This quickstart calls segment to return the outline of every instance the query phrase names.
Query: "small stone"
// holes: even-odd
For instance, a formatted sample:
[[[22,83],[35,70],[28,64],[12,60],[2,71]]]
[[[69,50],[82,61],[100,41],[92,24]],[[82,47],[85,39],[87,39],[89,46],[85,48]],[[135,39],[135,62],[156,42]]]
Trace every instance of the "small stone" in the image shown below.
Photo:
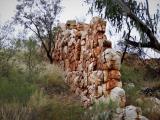
[[[142,118],[141,113],[141,109],[136,107],[132,105],[128,106],[124,109],[124,119],[127,120],[134,120],[139,119],[142,120],[139,118]]]

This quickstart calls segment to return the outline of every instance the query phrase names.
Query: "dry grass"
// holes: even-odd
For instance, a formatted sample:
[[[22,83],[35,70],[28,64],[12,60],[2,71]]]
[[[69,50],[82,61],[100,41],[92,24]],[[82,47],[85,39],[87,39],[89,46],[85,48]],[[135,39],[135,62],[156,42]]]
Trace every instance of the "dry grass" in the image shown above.
[[[24,78],[25,73],[22,72],[15,69],[10,76],[11,79],[4,78],[2,79],[1,77],[0,86],[0,116],[0,120],[76,120],[81,120],[81,117],[83,113],[83,108],[81,107],[80,100],[69,91],[69,87],[64,83],[64,72],[58,66],[54,65],[46,64],[46,63],[41,66],[41,70],[37,73],[32,81],[27,81]]]
[[[31,108],[30,108],[26,106],[22,106],[21,104],[13,103],[11,104],[10,102],[9,104],[5,104],[0,106],[0,120],[31,120]]]
[[[150,88],[160,88],[160,81],[156,81],[152,80],[154,81],[147,81],[143,82],[143,85]]]
[[[160,119],[160,115],[159,113],[160,111],[155,109],[156,103],[148,99],[149,97],[144,94],[143,95],[141,90],[144,88],[160,88],[160,81],[156,79],[158,78],[157,77],[153,77],[152,73],[154,72],[149,72],[144,66],[143,68],[140,66],[136,66],[136,69],[133,65],[132,67],[127,65],[128,64],[123,64],[121,68],[122,77],[122,81],[124,85],[123,87],[125,90],[126,91],[127,103],[126,105],[132,105],[130,104],[141,107],[144,116],[145,116],[151,120],[158,120]],[[134,87],[128,87],[129,82],[130,83],[132,83],[136,86]],[[154,93],[151,95],[156,96],[157,96],[156,92],[154,95]],[[147,74],[147,76],[145,75]],[[147,70],[147,73],[146,72]]]

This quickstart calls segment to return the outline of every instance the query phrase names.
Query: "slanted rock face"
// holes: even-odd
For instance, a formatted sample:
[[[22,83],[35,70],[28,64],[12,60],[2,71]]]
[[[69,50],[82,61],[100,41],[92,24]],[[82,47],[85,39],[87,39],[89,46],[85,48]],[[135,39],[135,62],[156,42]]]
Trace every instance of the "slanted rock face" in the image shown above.
[[[77,23],[73,20],[68,21],[65,25],[61,24],[61,31],[58,33],[57,38],[55,45],[55,50],[53,55],[55,62],[59,63],[63,67],[66,72],[66,81],[71,87],[74,92],[81,97],[82,104],[86,107],[103,98],[104,101],[110,98],[114,100],[118,100],[120,107],[124,107],[125,103],[125,93],[122,88],[120,68],[120,57],[118,53],[112,49],[111,41],[108,40],[105,34],[106,23],[107,22],[97,17],[94,17],[89,24],[83,23]]]

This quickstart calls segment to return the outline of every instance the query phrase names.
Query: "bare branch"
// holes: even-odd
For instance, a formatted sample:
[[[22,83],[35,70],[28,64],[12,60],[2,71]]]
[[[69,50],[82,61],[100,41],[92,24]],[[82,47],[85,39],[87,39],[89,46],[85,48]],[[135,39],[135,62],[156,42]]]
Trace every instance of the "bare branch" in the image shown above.
[[[147,4],[146,12],[148,16],[149,21],[149,25],[152,30],[153,34],[154,33],[154,29],[150,15],[149,11],[149,7],[148,0],[146,0],[146,6]]]

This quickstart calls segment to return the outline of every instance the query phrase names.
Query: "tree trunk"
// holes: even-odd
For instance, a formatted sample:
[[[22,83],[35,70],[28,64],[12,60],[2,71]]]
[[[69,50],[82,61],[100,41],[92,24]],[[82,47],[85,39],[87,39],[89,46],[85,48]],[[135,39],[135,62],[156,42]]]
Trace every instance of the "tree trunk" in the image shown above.
[[[155,36],[153,32],[148,26],[149,25],[147,25],[133,13],[130,9],[124,2],[125,1],[119,0],[117,0],[120,5],[120,7],[121,7],[124,12],[125,10],[126,15],[131,19],[138,23],[142,31],[148,36],[149,40],[149,42],[145,43],[133,41],[127,40],[128,44],[133,45],[131,46],[139,47],[140,44],[141,47],[145,47],[150,48],[155,50],[160,51],[160,43],[156,37]],[[149,11],[148,13],[147,13],[150,18],[150,16]],[[147,2],[148,4],[148,1]]]
[[[128,45],[126,45],[121,59],[121,65],[123,63],[124,57],[128,47]]]
[[[53,64],[53,59],[51,54],[50,56],[50,53],[46,51],[47,52],[47,56],[49,60],[50,64]]]
[[[141,43],[133,41],[128,40],[129,43],[134,46],[134,44],[136,48],[138,46],[136,45],[141,45],[141,47],[146,47],[154,49],[160,51],[160,43],[159,42],[152,31],[148,27],[145,23],[142,23],[144,22],[140,20],[134,13],[130,12],[129,14],[128,12],[128,17],[129,17],[140,25],[141,30],[145,33],[146,33],[150,41],[151,42],[145,43]]]

